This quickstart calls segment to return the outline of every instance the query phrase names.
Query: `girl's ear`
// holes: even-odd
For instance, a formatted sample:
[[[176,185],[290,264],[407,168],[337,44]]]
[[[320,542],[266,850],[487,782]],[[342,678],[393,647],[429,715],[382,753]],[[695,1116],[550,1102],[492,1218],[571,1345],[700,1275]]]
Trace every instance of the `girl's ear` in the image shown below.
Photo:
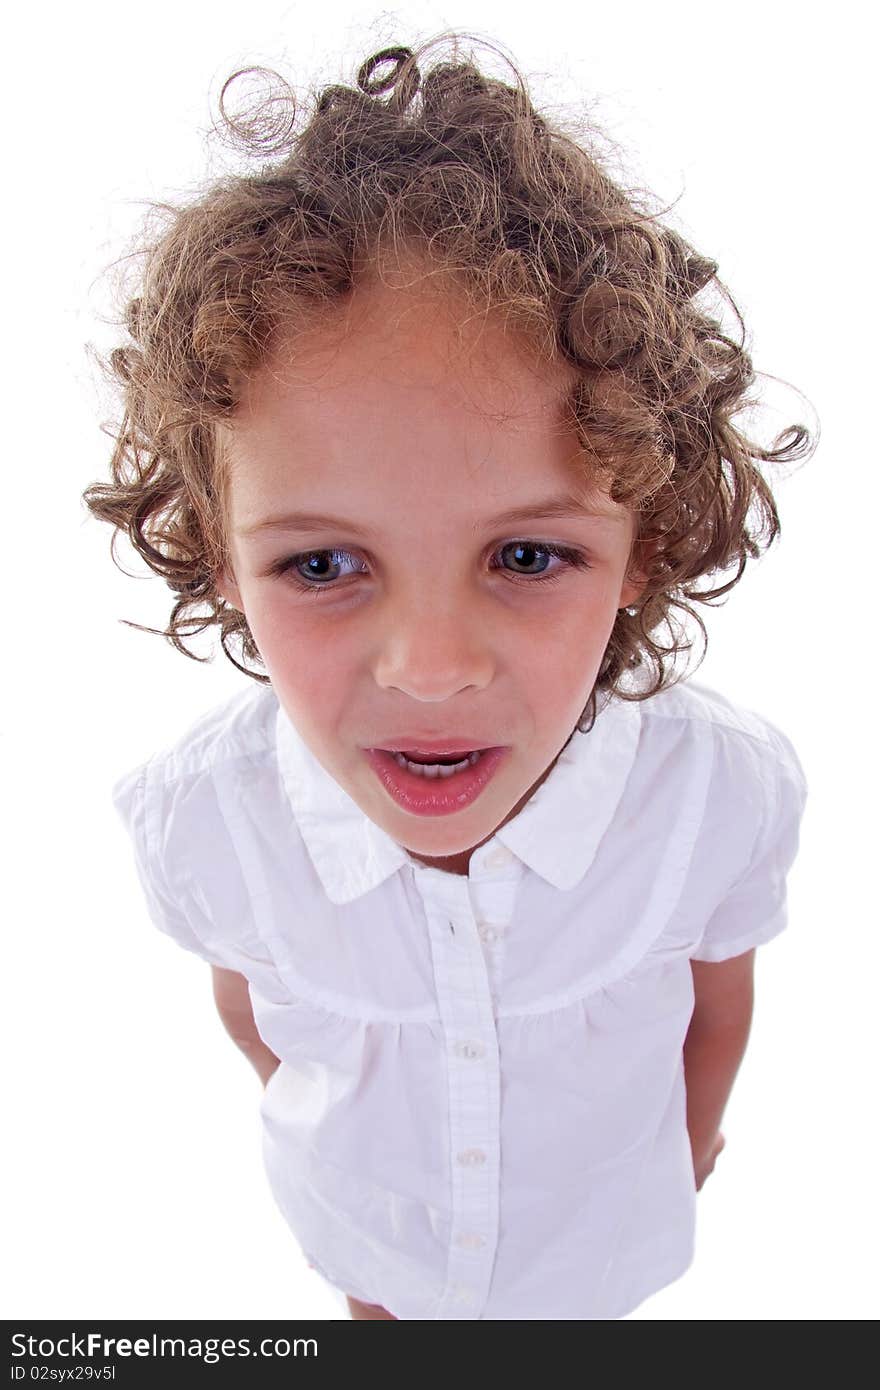
[[[635,604],[641,597],[648,582],[648,559],[656,552],[656,542],[640,540],[636,542],[624,579],[620,593],[618,608],[623,609]]]
[[[636,603],[641,596],[646,584],[646,577],[641,574],[636,574],[629,577],[622,586],[617,607],[621,609],[626,608]]]
[[[244,609],[239,590],[231,571],[227,566],[215,574],[215,586],[218,592],[229,605],[244,613]]]

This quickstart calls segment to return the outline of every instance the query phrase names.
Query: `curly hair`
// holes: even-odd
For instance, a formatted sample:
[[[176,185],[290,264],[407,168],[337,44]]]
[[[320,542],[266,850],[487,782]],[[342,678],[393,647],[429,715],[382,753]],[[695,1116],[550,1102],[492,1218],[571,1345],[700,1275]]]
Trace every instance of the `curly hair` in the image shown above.
[[[613,500],[634,510],[643,592],[637,604],[618,612],[593,691],[577,727],[593,727],[598,692],[643,700],[673,682],[676,657],[692,645],[672,610],[695,617],[706,642],[706,629],[693,603],[710,603],[728,592],[782,529],[770,485],[759,465],[802,459],[816,446],[804,425],[791,425],[765,450],[734,425],[755,376],[739,309],[717,276],[718,266],[660,221],[644,197],[615,183],[595,145],[600,132],[587,121],[574,138],[539,114],[514,63],[512,85],[482,72],[459,35],[446,33],[417,46],[385,48],[362,62],[354,86],[330,85],[313,95],[305,122],[288,83],[269,69],[243,68],[229,76],[219,98],[221,129],[260,166],[221,177],[181,207],[162,207],[159,230],[147,233],[137,291],[126,303],[124,322],[131,340],[106,358],[125,405],[111,460],[112,483],[92,483],[82,495],[91,513],[115,526],[110,552],[120,531],[177,596],[164,637],[196,661],[181,639],[217,625],[224,654],[258,682],[270,679],[242,662],[264,665],[244,615],[223,600],[215,584],[227,554],[226,485],[219,427],[235,414],[240,384],[265,358],[276,334],[321,324],[386,248],[413,244],[474,303],[525,334],[544,359],[576,368],[569,418]],[[229,116],[225,98],[236,79],[255,76],[267,85],[246,115]],[[736,343],[699,298],[710,285],[733,307],[742,336]],[[714,588],[694,588],[699,580],[736,572]]]

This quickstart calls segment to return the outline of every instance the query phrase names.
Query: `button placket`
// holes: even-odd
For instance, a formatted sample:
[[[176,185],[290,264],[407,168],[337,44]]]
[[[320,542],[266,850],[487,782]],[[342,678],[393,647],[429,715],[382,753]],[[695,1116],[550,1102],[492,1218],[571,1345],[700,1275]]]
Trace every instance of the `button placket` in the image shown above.
[[[506,951],[507,929],[512,919],[523,872],[523,864],[501,845],[508,871],[499,876],[479,877],[468,880],[470,901],[476,920],[477,933],[485,961],[494,1000],[499,998]],[[483,864],[488,869],[488,858]]]
[[[438,1003],[447,1043],[450,1163],[452,1190],[452,1218],[445,1287],[436,1315],[440,1318],[478,1318],[488,1295],[498,1236],[500,1149],[500,1085],[498,1047],[489,979],[465,880],[458,878],[447,884],[431,879],[421,884],[428,919]]]

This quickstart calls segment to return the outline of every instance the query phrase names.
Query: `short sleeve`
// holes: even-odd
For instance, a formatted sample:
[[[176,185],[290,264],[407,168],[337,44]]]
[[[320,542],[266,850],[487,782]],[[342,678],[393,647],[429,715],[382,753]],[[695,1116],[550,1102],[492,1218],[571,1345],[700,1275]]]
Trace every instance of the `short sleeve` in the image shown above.
[[[151,766],[148,762],[118,780],[112,788],[113,803],[131,840],[137,872],[150,918],[157,927],[183,947],[212,964],[223,965],[223,959],[208,946],[193,928],[182,903],[169,889],[159,853],[158,818],[162,813],[151,778]]]
[[[764,815],[749,866],[712,915],[691,958],[699,961],[716,962],[736,956],[768,941],[783,931],[787,924],[787,878],[798,851],[801,822],[809,788],[803,769],[789,740],[773,726],[769,726],[772,735],[763,761]]]

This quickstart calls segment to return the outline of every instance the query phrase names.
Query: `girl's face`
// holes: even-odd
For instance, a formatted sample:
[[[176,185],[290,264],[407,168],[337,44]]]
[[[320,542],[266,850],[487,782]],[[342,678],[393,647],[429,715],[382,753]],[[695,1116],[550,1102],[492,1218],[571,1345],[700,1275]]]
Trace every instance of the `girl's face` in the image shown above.
[[[471,853],[518,813],[550,771],[590,697],[618,609],[633,602],[641,590],[626,574],[634,533],[633,516],[599,490],[588,492],[572,465],[583,451],[561,412],[569,370],[538,365],[497,324],[465,317],[452,301],[376,283],[358,289],[333,329],[316,330],[295,357],[279,348],[250,380],[225,440],[229,471],[230,564],[220,577],[219,592],[245,615],[276,695],[315,758],[370,818],[420,861],[465,874]],[[499,747],[507,749],[481,793],[461,807],[451,795],[469,773],[419,784],[450,794],[455,809],[427,812],[399,802],[373,767],[368,748],[408,749],[430,738],[452,749]]]

